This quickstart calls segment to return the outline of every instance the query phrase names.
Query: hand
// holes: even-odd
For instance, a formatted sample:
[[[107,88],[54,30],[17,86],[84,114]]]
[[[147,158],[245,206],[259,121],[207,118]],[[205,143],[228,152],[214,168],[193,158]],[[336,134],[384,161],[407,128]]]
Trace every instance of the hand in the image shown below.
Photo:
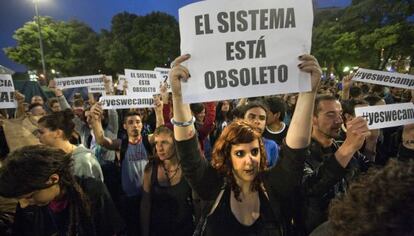
[[[157,95],[159,94],[153,96],[154,100],[155,109],[154,107],[155,112],[160,114],[161,113],[162,115],[163,109],[163,103],[161,99],[161,95]]]
[[[58,97],[63,95],[63,94],[62,90],[56,87],[56,81],[54,80],[50,80],[49,82],[49,86],[48,86],[51,91],[54,92],[55,96]]]
[[[405,147],[410,149],[414,149],[414,124],[409,124],[404,126],[402,134],[402,142]]]
[[[167,88],[168,86],[167,82],[161,82],[160,85],[160,93],[163,104],[168,104],[169,102],[169,97],[168,88]]]
[[[123,91],[126,91],[128,88],[128,84],[127,80],[124,80],[123,87]]]
[[[94,105],[96,102],[95,98],[93,93],[88,93],[88,102],[90,105]]]
[[[111,79],[110,81],[109,77],[106,77],[104,74],[103,78],[105,91],[107,94],[111,92],[112,91],[111,84]]]
[[[350,73],[350,74],[343,77],[342,83],[343,89],[349,89],[351,87],[352,83],[353,73]]]
[[[92,107],[91,106],[90,112],[89,114],[92,121],[100,121],[102,116],[103,112],[102,106],[100,102],[95,103]]]
[[[357,151],[361,148],[364,143],[365,139],[371,135],[371,132],[369,131],[367,121],[362,117],[357,117],[346,123],[348,124],[347,125],[347,131],[346,138],[343,144],[344,145],[351,149],[353,153]]]
[[[182,96],[181,91],[181,81],[179,80],[187,81],[190,76],[190,74],[187,68],[181,65],[181,63],[189,59],[190,55],[189,54],[185,54],[176,58],[171,64],[172,69],[171,70],[169,74],[170,82],[173,95],[173,98],[181,97]]]
[[[311,75],[311,84],[312,92],[317,92],[317,91],[321,78],[322,71],[317,60],[314,56],[306,54],[299,56],[299,60],[302,62],[297,66],[299,67],[301,71],[310,73]]]
[[[168,85],[167,82],[160,82],[160,92],[163,97],[167,92],[167,88],[168,90],[167,85]]]
[[[25,100],[25,96],[18,91],[16,90],[14,93],[15,99],[16,99],[18,103],[23,103]]]
[[[110,77],[106,77],[104,74],[103,79],[105,85],[109,85],[111,81],[109,78]]]

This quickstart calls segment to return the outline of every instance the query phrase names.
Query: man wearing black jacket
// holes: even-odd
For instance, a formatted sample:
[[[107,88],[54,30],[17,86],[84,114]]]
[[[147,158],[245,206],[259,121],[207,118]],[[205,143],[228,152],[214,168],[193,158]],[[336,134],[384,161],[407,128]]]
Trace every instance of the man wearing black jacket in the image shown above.
[[[330,201],[336,196],[344,192],[352,179],[362,171],[366,171],[371,163],[364,155],[358,152],[364,143],[365,139],[370,135],[366,121],[361,117],[356,117],[347,123],[347,135],[345,141],[341,144],[335,140],[339,135],[340,130],[343,123],[342,114],[342,108],[340,102],[334,97],[327,95],[316,97],[315,104],[315,108],[312,122],[313,128],[312,133],[311,150],[311,154],[305,161],[305,165],[303,182],[305,230],[307,234],[320,224],[327,220],[327,211]]]

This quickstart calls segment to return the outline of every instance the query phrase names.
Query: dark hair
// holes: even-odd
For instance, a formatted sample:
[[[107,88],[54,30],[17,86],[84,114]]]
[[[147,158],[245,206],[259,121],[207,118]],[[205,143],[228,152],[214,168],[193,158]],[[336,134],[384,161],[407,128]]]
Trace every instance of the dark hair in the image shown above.
[[[51,109],[55,103],[59,103],[58,99],[56,98],[52,98],[48,100],[48,105]]]
[[[38,97],[39,98],[43,101],[44,101],[43,97],[40,95],[33,95],[31,99]]]
[[[129,112],[125,113],[123,123],[127,123],[126,122],[128,118],[128,117],[135,116],[139,116],[141,119],[141,115],[136,111],[127,111]]]
[[[226,100],[227,103],[228,101],[229,107],[229,109],[224,115],[222,111],[221,111],[223,104],[225,101],[219,101],[216,108],[216,121],[221,121],[225,120],[226,117],[228,120],[232,120],[233,118],[233,112],[232,114],[233,109],[233,105],[231,101]]]
[[[362,93],[362,92],[361,88],[354,86],[352,88],[351,86],[349,93],[351,98],[358,98]]]
[[[39,119],[38,123],[43,125],[47,128],[53,131],[57,130],[58,129],[62,130],[64,134],[64,138],[68,140],[72,137],[74,131],[75,125],[73,121],[72,120],[74,117],[72,110],[68,109],[64,109],[66,110],[51,113]]]
[[[345,100],[341,102],[341,105],[343,110],[343,114],[349,114],[353,116],[355,116],[355,107],[358,105],[368,105],[368,103],[364,100],[356,99],[352,99],[350,100]]]
[[[75,94],[74,92],[73,100],[82,99],[83,100],[82,94],[78,92],[76,92]]]
[[[39,106],[43,108],[44,108],[42,104],[38,103],[31,103],[28,108],[29,112],[30,111],[34,108]]]
[[[247,111],[253,108],[261,108],[266,112],[270,109],[260,100],[256,100],[252,102],[247,103],[249,104],[243,105],[242,112],[243,110],[243,119]]]
[[[190,108],[191,110],[194,114],[198,114],[202,112],[205,108],[204,104],[202,103],[192,103],[194,104],[190,104]]]
[[[49,147],[42,145],[34,145],[21,148],[9,154],[5,161],[0,173],[0,195],[6,197],[17,197],[35,191],[50,187],[50,184],[45,184],[51,175],[55,173],[62,177],[63,176],[67,177],[72,175],[72,160],[70,155],[65,154],[62,150]]]
[[[358,236],[373,235],[414,235],[414,229],[414,161],[406,162],[401,162],[391,159],[383,169],[373,169],[369,170],[368,174],[362,176],[352,184],[346,194],[340,198],[332,201],[329,212],[329,219],[332,224],[333,235],[343,236],[350,235]]]
[[[237,184],[235,178],[233,174],[233,168],[231,158],[231,149],[232,145],[243,143],[249,143],[255,140],[259,140],[261,160],[260,160],[259,173],[253,182],[252,187],[252,191],[256,191],[260,188],[262,181],[262,173],[266,168],[267,164],[266,153],[263,142],[261,136],[260,131],[252,126],[246,122],[241,120],[234,120],[230,125],[226,126],[220,136],[216,141],[213,149],[212,156],[212,164],[214,168],[218,170],[218,172],[225,176],[226,182],[229,184],[235,195],[235,198],[240,201],[240,188]]]
[[[370,106],[374,106],[375,105],[382,100],[382,98],[376,95],[370,95],[364,98],[364,99]]]
[[[233,118],[236,119],[243,119],[244,117],[245,110],[244,112],[244,110],[245,106],[243,105],[241,105],[236,107],[232,110]]]
[[[279,120],[282,121],[283,121],[285,116],[286,110],[286,105],[283,99],[282,99],[278,97],[267,97],[265,101],[269,109],[273,114],[278,113],[280,113]]]
[[[339,100],[335,97],[330,95],[320,95],[316,97],[315,101],[314,116],[317,116],[320,110],[319,109],[320,106],[319,106],[322,101],[337,101]]]
[[[84,103],[83,99],[75,99],[73,103],[73,107],[84,107]]]
[[[73,172],[73,160],[70,154],[66,154],[62,150],[42,145],[33,145],[21,148],[9,154],[4,164],[0,169],[0,195],[4,197],[15,198],[32,192],[50,187],[52,184],[46,183],[51,175],[55,174],[59,175],[59,185],[61,190],[64,190],[69,202],[69,222],[68,235],[76,235],[80,228],[87,235],[93,235],[92,221],[89,201],[85,196],[84,192],[76,181]]]
[[[361,90],[362,94],[368,94],[369,93],[370,87],[366,84],[362,84],[361,86]]]
[[[372,93],[374,93],[378,95],[379,96],[384,96],[384,90],[385,90],[384,86],[380,85],[373,85],[372,89]]]

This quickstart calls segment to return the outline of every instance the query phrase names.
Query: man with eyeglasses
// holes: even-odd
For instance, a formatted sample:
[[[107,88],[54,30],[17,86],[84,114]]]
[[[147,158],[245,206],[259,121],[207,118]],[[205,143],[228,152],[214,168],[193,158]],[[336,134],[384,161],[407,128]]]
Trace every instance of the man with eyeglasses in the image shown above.
[[[304,213],[303,217],[306,234],[307,234],[320,224],[327,220],[327,212],[330,201],[335,197],[345,192],[348,185],[360,172],[365,172],[372,163],[362,154],[358,151],[364,143],[366,137],[370,135],[366,120],[361,117],[356,117],[347,123],[347,131],[345,140],[342,144],[337,141],[343,122],[341,103],[335,97],[328,95],[323,95],[316,98],[315,103],[315,107],[312,122],[313,129],[310,150],[311,154],[305,161],[305,165],[303,182],[304,204]]]

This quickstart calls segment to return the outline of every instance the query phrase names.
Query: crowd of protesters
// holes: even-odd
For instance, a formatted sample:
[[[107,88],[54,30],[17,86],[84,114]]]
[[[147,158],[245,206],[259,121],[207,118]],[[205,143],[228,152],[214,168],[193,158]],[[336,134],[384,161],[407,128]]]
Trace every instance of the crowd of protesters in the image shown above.
[[[77,95],[69,102],[53,80],[49,86],[56,96],[46,100],[40,96],[32,96],[30,105],[24,106],[25,96],[16,91],[17,109],[13,114],[1,111],[0,144],[1,165],[0,172],[0,235],[253,235],[414,235],[414,149],[414,125],[409,125],[369,131],[366,119],[354,116],[356,107],[413,102],[413,91],[351,81],[352,74],[340,79],[321,79],[321,67],[312,55],[301,55],[299,69],[310,74],[312,90],[308,92],[193,104],[183,104],[180,81],[191,79],[187,68],[180,63],[191,59],[189,55],[182,55],[175,60],[169,75],[172,93],[168,92],[163,84],[161,94],[154,97],[154,108],[114,110],[103,110],[95,94],[89,94],[89,100]],[[35,116],[37,128],[34,133],[41,144],[26,146],[10,152],[3,127],[5,119],[20,119]],[[104,80],[107,94],[124,92],[110,87],[109,80]]]

